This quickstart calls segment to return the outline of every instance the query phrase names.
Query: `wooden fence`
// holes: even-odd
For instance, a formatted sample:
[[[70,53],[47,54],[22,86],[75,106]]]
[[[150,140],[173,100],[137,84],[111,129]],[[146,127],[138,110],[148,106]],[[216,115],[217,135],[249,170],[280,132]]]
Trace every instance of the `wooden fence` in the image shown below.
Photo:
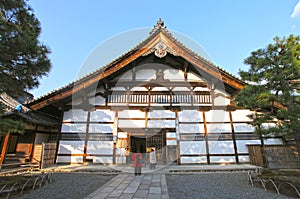
[[[295,148],[295,147],[287,145],[264,145],[266,146],[258,145],[248,145],[247,144],[249,153],[250,163],[251,164],[268,168],[273,169],[277,169],[284,168],[288,169],[295,168],[299,168],[300,164],[299,163],[298,154]]]
[[[37,162],[40,164],[40,168],[42,169],[48,167],[52,165],[54,165],[55,161],[56,149],[56,143],[43,143],[41,144],[36,144],[34,148],[33,161],[33,162]]]

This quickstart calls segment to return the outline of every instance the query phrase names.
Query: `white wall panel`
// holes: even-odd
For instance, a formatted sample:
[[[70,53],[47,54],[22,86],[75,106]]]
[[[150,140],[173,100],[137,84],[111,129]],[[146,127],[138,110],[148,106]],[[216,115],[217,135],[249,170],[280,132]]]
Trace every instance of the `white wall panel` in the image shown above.
[[[208,141],[209,148],[210,154],[233,154],[234,152],[234,150],[233,141]]]
[[[112,133],[113,131],[113,124],[90,124],[89,127],[89,133]]]
[[[183,155],[201,154],[206,154],[206,146],[204,141],[180,141],[180,154]]]
[[[66,124],[62,124],[62,127],[61,132],[69,133],[76,132],[81,133],[85,133],[86,131],[86,124],[70,123],[64,123]]]
[[[83,161],[83,157],[81,156],[59,156],[58,154],[57,159],[57,163],[82,163]]]
[[[137,110],[126,110],[118,112],[118,118],[145,118],[145,112],[144,112]]]
[[[204,156],[200,156],[196,157],[181,157],[180,159],[182,164],[197,163],[207,163],[207,158]]]
[[[93,105],[105,105],[105,98],[101,97],[102,96],[98,96],[94,97],[90,99],[89,98],[89,102]]]
[[[231,128],[231,124],[227,123],[220,123],[218,124],[207,124],[207,129],[208,133],[212,133],[227,132],[229,133],[232,132]]]
[[[210,162],[213,163],[232,163],[236,162],[235,157],[236,156],[221,156],[217,157],[210,157]]]
[[[68,122],[72,121],[79,122],[86,122],[87,120],[87,114],[88,112],[78,109],[71,109],[71,110],[64,112],[63,121],[64,122]]]
[[[264,139],[264,144],[267,145],[282,145],[283,144],[283,140],[280,138],[266,138],[268,139]]]
[[[203,122],[203,116],[202,112],[200,112],[196,110],[184,110],[179,112],[178,111],[178,116],[179,122]]]
[[[119,126],[117,127],[122,128],[145,128],[145,120],[119,120]]]
[[[253,144],[259,144],[262,142],[259,140],[236,140],[237,148],[238,153],[248,153],[248,150],[247,145],[250,144],[248,145]]]
[[[115,113],[114,111],[106,110],[97,110],[90,113],[90,121],[93,122],[113,122],[115,117]]]
[[[93,163],[103,163],[112,164],[113,162],[113,158],[111,157],[100,157],[94,156],[93,159]]]
[[[113,142],[111,141],[88,141],[87,148],[87,154],[97,154],[108,155],[112,155],[113,153]]]
[[[184,72],[180,70],[174,69],[168,69],[164,71],[164,78],[172,81],[184,81]]]
[[[246,163],[250,162],[249,157],[250,156],[238,156],[239,162],[242,163]]]
[[[232,111],[232,117],[234,122],[247,122],[251,121],[249,117],[246,116],[252,114],[255,112],[245,109],[243,109],[241,110]]]
[[[167,110],[154,110],[148,113],[148,118],[175,118],[175,112],[174,112]]]
[[[206,117],[206,121],[209,122],[230,122],[230,120],[229,113],[225,111],[221,110],[209,110],[211,111],[205,112]]]
[[[234,132],[236,133],[243,132],[254,132],[255,128],[254,130],[254,127],[246,123],[235,123],[233,124],[234,128]]]
[[[65,141],[61,140],[59,144],[58,154],[83,154],[84,152],[84,141]]]
[[[148,128],[175,128],[175,120],[148,120]]]
[[[153,69],[140,69],[142,70],[138,70],[136,73],[136,80],[147,80],[156,79],[156,71]]]
[[[202,124],[179,124],[179,133],[204,133],[204,125]]]

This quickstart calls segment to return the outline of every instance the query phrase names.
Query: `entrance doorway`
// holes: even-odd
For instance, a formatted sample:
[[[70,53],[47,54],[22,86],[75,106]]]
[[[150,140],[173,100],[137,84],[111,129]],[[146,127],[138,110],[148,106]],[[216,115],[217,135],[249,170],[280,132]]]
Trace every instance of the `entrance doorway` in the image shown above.
[[[130,150],[131,148],[130,152],[135,153],[146,153],[146,147],[147,149],[146,142],[146,138],[143,138],[135,136],[131,136],[130,139]]]

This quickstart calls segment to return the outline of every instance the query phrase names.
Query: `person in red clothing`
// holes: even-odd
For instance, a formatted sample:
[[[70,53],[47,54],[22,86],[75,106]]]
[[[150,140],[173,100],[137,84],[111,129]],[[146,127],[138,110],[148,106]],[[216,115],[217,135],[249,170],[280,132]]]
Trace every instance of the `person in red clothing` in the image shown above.
[[[141,175],[142,166],[143,164],[143,160],[142,153],[134,153],[132,156],[133,161],[134,159],[134,171],[135,175]]]

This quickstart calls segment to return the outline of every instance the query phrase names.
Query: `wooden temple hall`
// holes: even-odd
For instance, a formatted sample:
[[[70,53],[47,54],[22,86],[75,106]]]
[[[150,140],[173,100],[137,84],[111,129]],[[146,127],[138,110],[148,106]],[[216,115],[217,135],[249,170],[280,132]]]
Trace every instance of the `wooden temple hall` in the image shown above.
[[[180,164],[192,163],[196,164],[225,163],[248,163],[249,159],[247,144],[280,143],[280,139],[261,139],[255,136],[253,128],[247,124],[251,111],[237,108],[232,97],[244,87],[246,83],[223,70],[193,51],[174,37],[172,33],[168,31],[163,21],[159,20],[147,37],[132,49],[94,72],[66,86],[30,102],[27,106],[33,110],[45,113],[61,120],[58,133],[56,163],[94,163],[125,164],[131,162],[131,153],[140,152],[147,154],[152,148],[156,149],[159,164],[175,163]]]

